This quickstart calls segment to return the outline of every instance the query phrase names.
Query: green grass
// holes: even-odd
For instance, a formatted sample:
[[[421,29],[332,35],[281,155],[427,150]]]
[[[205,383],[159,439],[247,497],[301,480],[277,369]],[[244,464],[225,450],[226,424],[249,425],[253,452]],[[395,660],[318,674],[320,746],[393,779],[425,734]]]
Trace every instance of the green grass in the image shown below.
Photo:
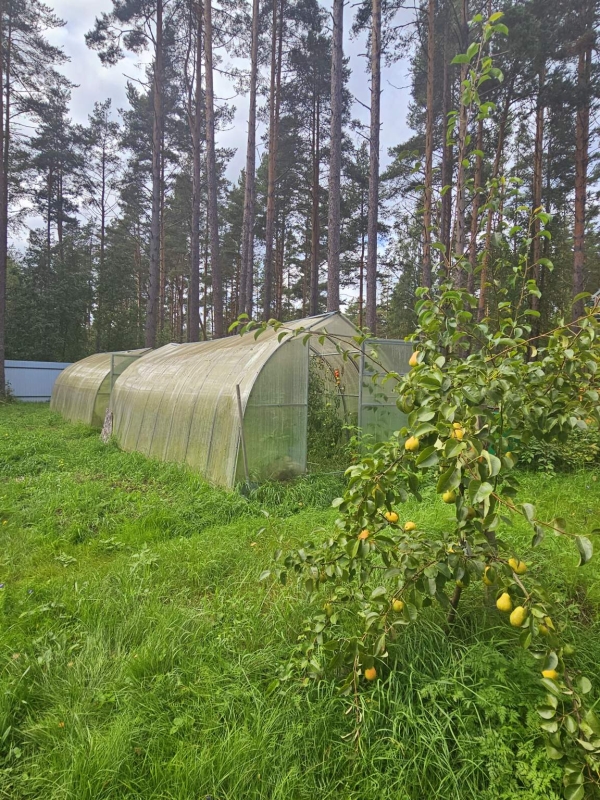
[[[329,502],[342,488],[337,476],[312,476],[289,485],[262,486],[248,498],[209,487],[186,469],[162,464],[100,444],[96,431],[66,424],[45,407],[0,406],[0,608],[0,798],[50,800],[205,800],[373,800],[509,800],[550,800],[561,796],[560,771],[540,747],[533,707],[539,689],[526,654],[516,649],[512,632],[498,616],[482,608],[478,586],[467,591],[457,635],[448,639],[433,616],[405,632],[391,653],[395,668],[363,696],[363,719],[358,747],[342,738],[353,730],[354,718],[332,684],[305,688],[294,684],[270,693],[268,687],[299,635],[306,601],[300,589],[258,583],[280,534],[289,546],[323,533],[336,519]],[[594,561],[578,571],[572,549],[559,537],[550,537],[526,559],[565,604],[564,618],[581,667],[596,674],[600,656],[597,617],[600,573]],[[523,499],[533,499],[543,516],[562,515],[583,531],[600,517],[600,484],[597,472],[552,477],[523,475]],[[442,528],[450,512],[428,491],[422,505],[412,504],[406,513],[424,526]],[[531,537],[523,526],[502,533],[522,555]]]

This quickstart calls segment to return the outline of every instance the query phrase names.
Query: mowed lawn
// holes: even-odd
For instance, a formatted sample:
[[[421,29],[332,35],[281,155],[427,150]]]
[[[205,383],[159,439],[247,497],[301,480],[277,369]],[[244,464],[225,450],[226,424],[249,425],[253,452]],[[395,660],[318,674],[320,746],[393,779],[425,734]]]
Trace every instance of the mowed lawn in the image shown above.
[[[175,800],[468,800],[551,800],[562,796],[560,768],[547,758],[538,735],[534,705],[541,691],[530,657],[517,649],[514,632],[494,610],[486,610],[480,586],[468,589],[455,633],[448,638],[434,613],[400,636],[378,683],[364,691],[359,743],[343,739],[354,730],[355,716],[333,683],[304,687],[299,680],[273,689],[273,680],[291,655],[301,629],[307,601],[300,587],[258,583],[280,536],[287,546],[324,535],[336,519],[329,503],[343,488],[337,476],[311,477],[284,487],[266,485],[249,498],[209,487],[186,469],[151,461],[100,443],[97,431],[67,424],[46,408],[16,404],[0,407],[0,798],[52,800]],[[580,570],[571,544],[551,535],[531,554],[529,530],[518,524],[501,532],[561,600],[567,638],[576,645],[575,664],[600,679],[599,557]],[[600,475],[591,471],[554,477],[524,473],[522,499],[535,502],[541,517],[565,516],[574,532],[585,533],[600,521]],[[399,510],[423,526],[442,529],[451,511],[429,490],[423,503]]]

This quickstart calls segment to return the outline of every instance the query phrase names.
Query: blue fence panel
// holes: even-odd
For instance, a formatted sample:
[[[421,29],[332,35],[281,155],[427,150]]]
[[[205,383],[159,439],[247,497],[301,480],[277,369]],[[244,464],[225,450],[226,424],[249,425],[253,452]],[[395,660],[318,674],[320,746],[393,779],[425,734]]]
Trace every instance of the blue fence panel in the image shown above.
[[[56,379],[61,372],[71,364],[68,363],[7,360],[5,364],[7,381],[10,389],[15,398],[30,402],[46,402],[50,400],[53,386]]]

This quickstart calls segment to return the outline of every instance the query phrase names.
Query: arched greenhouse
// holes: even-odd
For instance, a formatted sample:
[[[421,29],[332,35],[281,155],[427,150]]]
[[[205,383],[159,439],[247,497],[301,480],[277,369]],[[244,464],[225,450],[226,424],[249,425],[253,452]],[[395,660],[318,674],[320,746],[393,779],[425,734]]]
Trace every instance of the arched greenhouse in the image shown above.
[[[123,450],[138,451],[158,460],[186,463],[214,484],[232,487],[238,482],[288,478],[307,471],[307,433],[309,422],[309,383],[345,424],[357,426],[366,434],[379,440],[401,427],[405,419],[396,406],[392,386],[380,380],[380,376],[390,371],[406,373],[412,348],[408,343],[389,340],[370,340],[361,346],[357,328],[342,314],[333,313],[287,323],[280,331],[269,329],[256,336],[252,333],[196,343],[168,345],[132,360],[118,376],[113,377],[110,404],[113,416],[113,434]],[[59,403],[53,399],[53,407],[62,411]]]
[[[71,422],[80,422],[96,427],[102,426],[111,395],[111,391],[117,379],[130,364],[149,351],[149,348],[111,353],[97,353],[72,364],[60,373],[55,382],[52,393],[50,407]]]

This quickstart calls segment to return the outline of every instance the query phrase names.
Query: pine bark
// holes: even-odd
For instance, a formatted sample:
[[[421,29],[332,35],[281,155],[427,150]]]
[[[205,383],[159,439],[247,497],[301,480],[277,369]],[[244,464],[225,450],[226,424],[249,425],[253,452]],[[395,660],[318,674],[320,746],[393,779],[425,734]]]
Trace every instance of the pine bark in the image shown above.
[[[427,57],[426,123],[425,140],[424,206],[423,211],[423,242],[422,285],[428,287],[432,286],[431,235],[433,188],[433,143],[434,109],[435,52],[435,0],[428,0],[428,34]]]
[[[492,227],[494,211],[491,205],[487,212],[486,227],[483,248],[483,253],[480,277],[480,288],[478,306],[478,320],[480,321],[486,316],[487,290],[487,279],[489,256],[491,244]],[[494,179],[498,177],[503,154],[506,131],[510,109],[514,98],[514,85],[517,72],[516,67],[512,73],[505,100],[499,124],[496,151],[491,178]]]
[[[242,241],[239,313],[247,313],[250,317],[252,313],[253,281],[254,228],[255,212],[255,182],[256,160],[256,106],[258,63],[259,18],[260,8],[259,0],[253,0],[251,47],[250,91],[249,102],[248,129],[246,163],[244,207],[243,212]]]
[[[441,204],[440,237],[442,243],[445,247],[446,259],[450,256],[451,240],[452,196],[453,158],[454,154],[453,143],[447,139],[446,128],[448,115],[452,108],[452,69],[448,63],[449,55],[446,51],[447,34],[444,43],[443,100],[443,115],[444,119],[441,176],[442,187],[449,187],[442,195]]]
[[[6,298],[7,276],[7,204],[5,200],[8,182],[6,171],[5,149],[7,145],[4,127],[4,82],[5,42],[2,22],[4,18],[5,8],[4,0],[0,0],[0,398],[5,396],[6,390],[5,365]]]
[[[366,304],[366,325],[372,333],[376,333],[377,321],[377,248],[379,189],[379,156],[380,122],[381,68],[381,0],[372,0],[371,57],[371,97],[370,120],[369,201],[367,231],[368,244],[367,249],[366,280],[367,297]]]
[[[464,163],[466,156],[466,147],[468,116],[468,110],[464,103],[460,103],[459,122],[457,141],[457,162],[456,195],[455,214],[453,240],[454,271],[451,277],[456,287],[464,286],[463,276],[464,272],[463,265],[463,258],[465,250],[466,238],[465,214],[466,208],[466,173]],[[461,9],[461,42],[463,53],[467,49],[469,41],[468,18],[468,0],[462,0]],[[462,64],[460,73],[461,91],[468,74],[468,64]]]
[[[156,29],[153,80],[153,125],[152,148],[152,199],[149,252],[149,281],[146,314],[145,347],[154,347],[156,343],[158,319],[158,309],[160,274],[160,220],[161,198],[161,153],[163,120],[163,0],[157,0]]]
[[[200,317],[200,264],[201,260],[200,231],[201,209],[202,154],[202,72],[203,49],[202,44],[203,38],[202,9],[199,1],[195,7],[196,17],[195,83],[194,89],[193,108],[189,114],[191,130],[193,155],[192,174],[192,208],[190,254],[190,277],[188,295],[188,341],[195,342],[199,340]]]
[[[265,321],[271,317],[274,267],[273,262],[273,246],[275,223],[275,193],[278,139],[280,93],[282,58],[284,0],[282,0],[278,14],[278,0],[273,0],[272,19],[271,64],[269,107],[270,112],[267,193],[266,225],[265,236],[265,253],[263,299],[263,314]]]
[[[534,156],[532,190],[533,207],[535,212],[541,210],[542,202],[543,170],[544,122],[545,109],[544,104],[544,90],[546,67],[544,62],[538,73],[538,90],[536,108],[536,125],[534,147]],[[532,233],[533,234],[532,253],[533,278],[539,286],[541,268],[539,261],[541,254],[540,221],[534,217]],[[539,297],[531,295],[531,306],[533,310],[539,311]],[[538,331],[534,321],[535,334]]]
[[[218,206],[215,137],[212,41],[212,11],[211,0],[204,0],[204,33],[206,140],[207,194],[208,210],[208,225],[210,241],[210,251],[213,304],[213,338],[221,338],[224,333],[223,304],[223,291],[219,247]]]
[[[483,173],[483,158],[479,153],[476,157],[473,185],[474,194],[472,203],[469,254],[470,269],[468,277],[468,290],[471,294],[474,292],[475,278],[475,274],[477,266],[477,236],[479,228],[479,210],[481,203],[481,192]],[[484,127],[483,120],[479,120],[477,130],[476,149],[481,153],[483,150],[483,141]]]
[[[333,0],[332,21],[333,25],[331,79],[331,111],[328,222],[328,260],[327,311],[339,311],[340,303],[340,251],[341,229],[340,213],[341,209],[341,150],[342,128],[342,81],[343,59],[343,0]]]
[[[320,172],[320,138],[319,134],[320,120],[320,105],[315,85],[313,105],[313,119],[312,156],[313,166],[312,184],[311,235],[311,256],[310,295],[309,314],[314,315],[318,314],[319,286],[319,266],[320,232],[319,198],[320,190],[319,182]]]
[[[574,257],[573,262],[573,297],[583,292],[585,288],[585,277],[584,273],[585,259],[585,217],[586,211],[587,177],[589,154],[590,101],[589,90],[593,40],[592,36],[588,36],[580,44],[577,74],[578,105],[576,120],[575,183]],[[579,300],[573,307],[573,320],[584,314],[584,305],[583,300]]]

